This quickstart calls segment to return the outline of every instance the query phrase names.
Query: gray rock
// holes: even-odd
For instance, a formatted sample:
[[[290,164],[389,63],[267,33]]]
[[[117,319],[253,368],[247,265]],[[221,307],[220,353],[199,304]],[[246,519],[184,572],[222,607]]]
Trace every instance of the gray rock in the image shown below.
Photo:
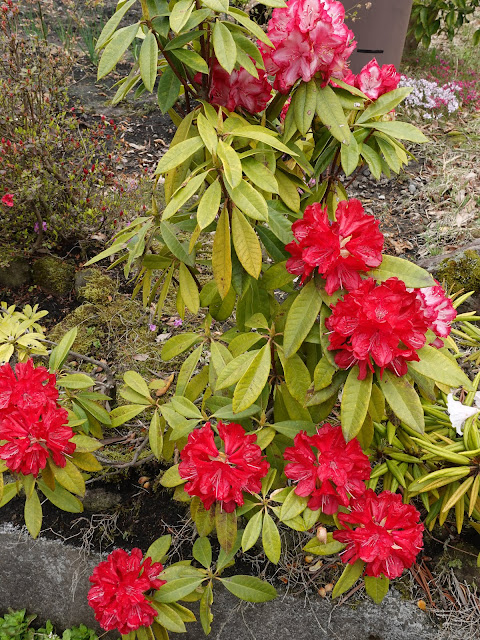
[[[102,488],[88,488],[83,501],[83,505],[85,510],[90,512],[101,513],[112,510],[122,503],[122,495],[118,492],[108,491]]]
[[[416,193],[417,191],[417,186],[412,182],[410,182],[408,186],[408,188],[410,192],[412,195]]]
[[[31,266],[29,261],[26,258],[18,257],[12,260],[8,266],[0,268],[0,287],[4,287],[10,289],[16,289],[31,283]]]

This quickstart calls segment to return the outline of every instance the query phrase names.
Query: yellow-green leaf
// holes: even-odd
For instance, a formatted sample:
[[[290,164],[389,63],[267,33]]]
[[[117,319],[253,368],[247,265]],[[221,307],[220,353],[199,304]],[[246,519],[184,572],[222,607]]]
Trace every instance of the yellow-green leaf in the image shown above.
[[[152,92],[154,87],[155,81],[157,76],[158,58],[158,46],[156,38],[153,32],[149,31],[142,44],[139,56],[139,64],[141,77],[144,85],[148,92]]]
[[[320,311],[322,300],[321,296],[312,279],[308,284],[304,286],[300,293],[294,301],[288,313],[285,327],[284,338],[284,347],[285,357],[287,358],[296,353],[307,336],[311,329]]]
[[[222,299],[226,297],[230,289],[231,284],[232,270],[230,231],[228,211],[224,208],[218,221],[213,243],[212,260],[212,266],[214,278],[219,293]]]
[[[264,387],[267,382],[271,364],[271,356],[270,345],[267,344],[260,349],[247,370],[240,379],[235,389],[233,397],[233,412],[238,413],[246,409],[252,405],[261,393]]]
[[[201,229],[205,228],[214,221],[219,209],[221,200],[222,192],[221,186],[218,177],[207,189],[200,200],[197,211],[197,220],[198,224]]]
[[[260,276],[262,264],[262,254],[260,244],[257,236],[254,230],[243,214],[235,207],[232,214],[232,236],[234,248],[238,258],[247,273],[256,279]]]
[[[200,301],[198,289],[194,279],[188,268],[184,263],[180,263],[179,272],[179,281],[181,294],[186,307],[194,314],[198,313],[200,305]]]
[[[242,165],[239,156],[232,147],[221,140],[218,140],[217,150],[218,158],[222,161],[225,178],[231,187],[233,189],[239,185],[242,179]]]
[[[30,534],[35,540],[40,532],[42,521],[42,508],[37,491],[34,490],[30,496],[26,499],[24,511],[25,523]]]
[[[372,388],[373,374],[369,371],[363,380],[358,380],[359,372],[359,368],[356,364],[350,371],[346,380],[343,392],[341,406],[341,424],[344,437],[347,442],[356,436],[362,427],[366,417],[368,409]]]
[[[237,55],[235,42],[229,30],[221,21],[217,20],[213,29],[212,40],[215,56],[220,64],[229,74],[232,73],[235,63]]]

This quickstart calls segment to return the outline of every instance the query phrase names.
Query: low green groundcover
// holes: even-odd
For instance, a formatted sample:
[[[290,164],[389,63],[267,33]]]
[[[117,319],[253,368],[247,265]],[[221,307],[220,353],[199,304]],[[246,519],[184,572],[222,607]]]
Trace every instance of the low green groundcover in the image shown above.
[[[26,609],[18,611],[10,611],[0,618],[0,640],[42,640],[47,638],[50,640],[99,640],[97,634],[91,629],[82,624],[77,627],[73,627],[65,630],[62,635],[56,633],[52,624],[49,619],[43,627],[37,629],[30,626],[37,616],[33,615],[26,615]]]

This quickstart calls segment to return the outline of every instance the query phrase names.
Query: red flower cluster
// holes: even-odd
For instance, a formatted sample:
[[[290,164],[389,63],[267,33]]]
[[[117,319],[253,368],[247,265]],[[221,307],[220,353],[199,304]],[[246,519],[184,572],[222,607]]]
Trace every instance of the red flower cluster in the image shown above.
[[[317,268],[320,275],[326,279],[326,291],[329,295],[341,288],[353,290],[361,284],[360,272],[365,272],[382,264],[383,234],[378,230],[379,223],[373,216],[365,214],[362,204],[355,199],[338,203],[335,222],[329,222],[327,208],[318,203],[306,207],[303,218],[293,223],[292,228],[296,241],[289,243],[285,248],[293,255],[287,262],[286,267],[289,272],[302,276],[302,282]]]
[[[348,59],[356,45],[353,32],[344,24],[345,11],[342,3],[332,0],[288,0],[287,7],[274,9],[271,20],[269,21],[267,34],[274,45],[273,49],[259,42],[267,74],[275,76],[274,88],[286,94],[299,78],[306,82],[310,81],[316,73],[320,73],[324,85],[333,77],[343,78]]]
[[[267,78],[265,71],[258,69],[258,80],[242,67],[230,74],[214,59],[210,65],[211,83],[209,98],[211,104],[223,106],[232,111],[238,108],[243,108],[250,113],[258,113],[264,110],[271,97],[272,88]]]
[[[373,370],[373,364],[379,365],[382,373],[386,367],[398,376],[407,374],[407,361],[419,361],[416,351],[425,345],[425,334],[428,328],[428,322],[421,311],[420,303],[415,292],[408,291],[402,281],[397,278],[391,278],[383,283],[378,283],[371,277],[362,282],[356,290],[349,293],[332,308],[332,314],[326,321],[326,327],[330,332],[329,337],[330,343],[329,350],[337,350],[335,361],[340,368],[347,369],[357,364],[360,370],[359,379],[365,379],[368,369]]]
[[[342,557],[343,562],[353,564],[360,559],[366,563],[366,575],[376,577],[383,575],[390,579],[398,578],[405,569],[411,566],[422,547],[423,524],[419,522],[420,515],[413,505],[403,504],[401,496],[385,491],[378,495],[370,488],[365,494],[351,503],[351,513],[338,513],[338,519],[345,529],[333,532],[333,538],[347,545]]]
[[[55,386],[56,377],[44,367],[35,368],[31,359],[24,363],[18,363],[15,368],[15,374],[8,363],[0,367],[0,443],[0,459],[4,460],[11,471],[27,475],[31,474],[36,477],[47,464],[47,459],[51,457],[55,465],[63,468],[66,464],[65,456],[73,454],[77,445],[70,441],[74,434],[71,428],[67,426],[68,412],[57,404],[58,392]]]
[[[144,595],[152,589],[159,589],[166,581],[157,578],[163,569],[162,563],[152,563],[151,557],[144,560],[140,549],[134,548],[130,554],[121,549],[114,550],[107,559],[96,566],[89,580],[93,585],[88,592],[88,602],[94,611],[96,619],[106,631],[117,629],[122,635],[126,635],[140,627],[151,625],[157,613]]]
[[[4,205],[9,207],[13,207],[14,203],[13,195],[9,193],[7,193],[2,197],[1,202]]]
[[[246,435],[242,426],[234,423],[228,424],[218,423],[217,427],[220,438],[224,444],[224,451],[219,450],[214,440],[214,434],[209,421],[203,427],[194,431],[189,435],[187,444],[180,453],[181,461],[179,467],[179,475],[188,481],[185,486],[186,492],[192,496],[198,496],[202,501],[205,509],[209,510],[214,502],[219,502],[227,513],[233,512],[236,506],[244,504],[243,490],[251,493],[260,491],[262,478],[267,474],[270,465],[262,456],[261,448],[255,444],[256,435]]]
[[[376,100],[382,95],[397,88],[401,78],[394,65],[383,65],[381,68],[374,57],[357,75],[349,71],[343,78],[344,82],[356,87],[362,91],[366,96],[372,100]]]
[[[451,330],[451,323],[456,317],[457,313],[453,306],[451,299],[447,297],[442,287],[437,282],[437,286],[422,288],[416,291],[417,297],[421,304],[421,309],[427,322],[427,326],[436,334],[437,338],[432,344],[438,348],[443,346],[442,338],[448,337]]]
[[[353,439],[346,444],[341,428],[326,424],[313,436],[309,436],[303,431],[295,436],[294,445],[285,450],[284,457],[290,463],[285,466],[285,475],[296,482],[295,493],[300,496],[309,498],[308,507],[312,510],[321,509],[324,514],[336,514],[340,506],[347,506],[350,502],[350,496],[357,497],[363,494],[366,489],[364,482],[370,477],[371,468],[368,458],[362,451],[357,439]]]

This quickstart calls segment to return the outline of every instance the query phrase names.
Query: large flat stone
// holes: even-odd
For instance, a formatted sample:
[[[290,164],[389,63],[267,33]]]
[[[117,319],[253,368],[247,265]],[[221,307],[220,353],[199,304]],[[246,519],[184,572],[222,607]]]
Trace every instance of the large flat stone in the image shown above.
[[[318,597],[303,598],[284,595],[272,602],[254,605],[242,602],[226,591],[221,584],[217,584],[214,594],[214,620],[210,640],[274,640],[281,638],[288,640],[440,640],[440,630],[431,624],[427,616],[412,603],[403,601],[393,588],[379,607],[366,600],[354,608],[346,604],[339,606]],[[88,577],[101,558],[98,554],[85,555],[82,551],[58,541],[39,539],[35,541],[18,529],[8,526],[0,528],[0,613],[11,607],[15,609],[27,608],[29,613],[37,613],[40,622],[50,619],[60,629],[83,623],[99,630],[87,601]],[[171,634],[171,639],[200,640],[204,635],[199,623],[187,624],[187,634]],[[102,636],[102,640],[118,638],[118,634],[113,633]]]

